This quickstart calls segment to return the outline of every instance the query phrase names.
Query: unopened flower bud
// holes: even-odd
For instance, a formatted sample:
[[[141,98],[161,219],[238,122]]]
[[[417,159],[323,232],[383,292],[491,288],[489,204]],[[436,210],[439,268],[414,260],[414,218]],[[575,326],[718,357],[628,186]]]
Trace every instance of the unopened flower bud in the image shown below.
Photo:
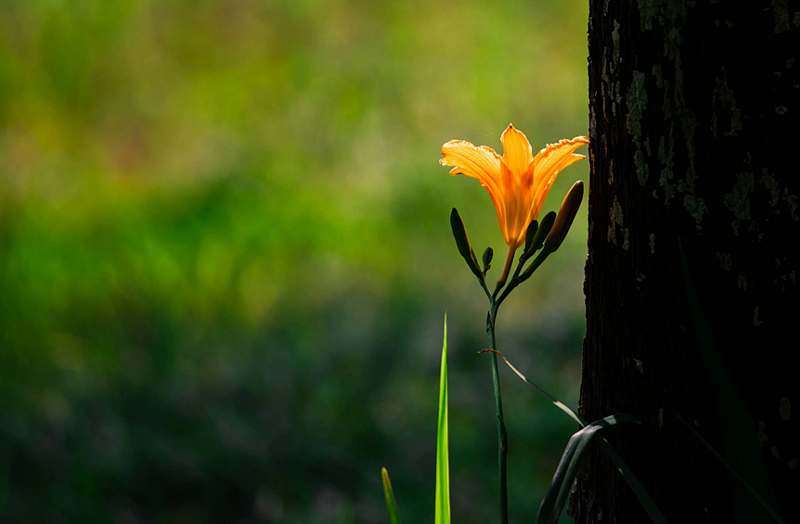
[[[493,258],[493,250],[491,247],[487,247],[484,252],[482,256],[483,268],[484,274],[489,270],[491,266],[491,262]]]
[[[556,219],[556,213],[552,211],[543,216],[532,242],[529,255],[531,255],[540,249],[544,245],[545,240],[552,228]]]
[[[526,230],[524,250],[523,251],[523,256],[531,254],[531,248],[533,244],[534,238],[537,232],[538,228],[538,221],[533,219],[529,224]]]
[[[584,186],[582,181],[577,181],[568,192],[562,203],[560,210],[550,231],[546,238],[544,243],[546,250],[551,252],[555,251],[559,248],[567,234],[581,205],[584,191]]]
[[[465,260],[472,271],[478,278],[484,278],[478,266],[477,260],[469,242],[463,221],[455,208],[453,208],[450,215],[451,228],[457,244],[458,249],[461,255]]]

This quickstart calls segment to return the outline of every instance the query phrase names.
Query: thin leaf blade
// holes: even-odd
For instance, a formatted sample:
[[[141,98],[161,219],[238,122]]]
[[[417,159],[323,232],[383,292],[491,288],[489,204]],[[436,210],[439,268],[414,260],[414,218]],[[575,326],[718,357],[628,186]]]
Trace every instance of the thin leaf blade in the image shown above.
[[[630,468],[602,435],[596,433],[594,437],[602,449],[616,466],[618,471],[628,484],[655,524],[668,524],[666,518],[642,484]],[[577,422],[582,427],[587,426],[581,417],[568,407],[550,395],[523,374],[504,357],[503,358],[506,363],[518,377],[533,387],[539,393]]]
[[[550,486],[543,499],[537,517],[537,524],[556,524],[559,518],[589,444],[596,432],[605,427],[611,426],[621,422],[630,422],[639,423],[635,418],[625,414],[618,414],[609,416],[589,424],[574,434],[570,439],[559,463]]]
[[[401,524],[396,501],[393,491],[388,473],[385,467],[381,469],[385,498],[390,520],[390,524]]]
[[[435,524],[450,524],[450,500],[449,477],[449,446],[448,423],[448,389],[447,366],[447,319],[445,313],[444,328],[444,337],[441,364],[438,423],[437,432],[437,438],[435,498]]]

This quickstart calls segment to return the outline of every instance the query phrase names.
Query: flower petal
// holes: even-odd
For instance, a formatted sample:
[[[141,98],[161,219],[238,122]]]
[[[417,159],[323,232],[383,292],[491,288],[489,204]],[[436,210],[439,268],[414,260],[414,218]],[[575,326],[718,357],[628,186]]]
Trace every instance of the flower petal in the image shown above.
[[[532,198],[530,190],[530,182],[522,183],[519,173],[512,172],[503,160],[501,164],[505,190],[504,203],[506,212],[505,217],[505,225],[501,224],[501,230],[508,246],[513,243],[518,247],[521,240],[524,241],[524,233],[528,223],[526,220],[528,216]]]
[[[512,173],[516,175],[519,179],[527,170],[533,158],[531,145],[525,135],[516,129],[510,124],[501,136],[501,140],[503,147],[503,161]]]
[[[463,174],[491,184],[499,189],[500,175],[500,158],[494,150],[485,146],[477,147],[469,142],[458,140],[453,140],[443,144],[442,151],[443,158],[439,160],[441,165],[455,167],[450,171],[450,175]]]
[[[501,159],[493,149],[485,146],[476,147],[472,143],[458,140],[453,140],[443,144],[442,151],[443,158],[439,162],[445,166],[455,166],[450,172],[451,175],[462,174],[478,179],[494,198],[503,199],[503,192],[501,186]]]
[[[555,144],[549,144],[536,155],[530,168],[533,172],[534,182],[532,190],[534,195],[533,208],[538,213],[549,190],[556,177],[561,170],[584,157],[584,155],[572,154],[577,149],[590,141],[581,135],[571,140],[563,139]]]
[[[453,140],[444,144],[442,148],[443,157],[439,163],[445,166],[453,166],[450,175],[463,174],[478,179],[487,190],[494,204],[500,225],[505,239],[505,211],[504,194],[501,178],[501,158],[494,150],[486,146],[477,147],[469,142],[458,140]]]
[[[589,140],[582,136],[578,136],[571,140],[563,139],[559,142],[555,144],[549,144],[537,154],[533,161],[533,168],[537,179],[536,184],[538,185],[540,178],[548,178],[547,174],[555,173],[556,174],[562,169],[583,158],[585,155],[577,155],[571,154],[576,150],[583,145],[589,144]]]

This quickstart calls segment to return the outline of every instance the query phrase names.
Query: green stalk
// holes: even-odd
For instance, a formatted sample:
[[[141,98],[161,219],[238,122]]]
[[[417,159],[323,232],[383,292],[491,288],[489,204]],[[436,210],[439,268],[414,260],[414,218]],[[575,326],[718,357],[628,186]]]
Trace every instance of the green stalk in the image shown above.
[[[492,370],[498,433],[498,454],[499,476],[500,502],[500,519],[501,524],[508,524],[507,477],[507,435],[504,421],[499,376],[499,372],[496,353],[492,352],[491,357]],[[496,350],[495,331],[495,323],[497,308],[493,300],[491,306],[487,320],[487,332],[489,339],[490,349]]]
[[[447,351],[447,318],[445,313],[444,332],[444,338],[441,365],[438,421],[437,430],[436,473],[435,485],[436,489],[435,500],[435,524],[451,524],[450,511],[449,455],[448,405]]]

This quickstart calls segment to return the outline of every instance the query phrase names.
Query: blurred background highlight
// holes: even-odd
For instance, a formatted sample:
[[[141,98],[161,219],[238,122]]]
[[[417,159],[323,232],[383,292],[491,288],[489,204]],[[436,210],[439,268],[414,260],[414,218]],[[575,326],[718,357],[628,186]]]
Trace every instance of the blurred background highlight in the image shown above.
[[[489,357],[484,355],[486,298],[457,252],[449,227],[450,208],[459,208],[478,256],[486,246],[506,252],[488,193],[473,179],[451,176],[438,163],[442,143],[458,138],[500,149],[499,135],[511,121],[535,147],[588,133],[586,31],[588,6],[576,0],[515,1],[219,0],[6,0],[0,3],[0,521],[14,523],[387,523],[379,467],[387,466],[405,523],[432,520],[438,374],[444,311],[449,323],[451,478],[454,523],[491,523],[497,514],[495,427]],[[498,347],[521,371],[566,402],[576,406],[584,319],[582,284],[586,247],[586,203],[562,249],[506,301],[498,318]],[[531,520],[574,425],[505,368],[502,373],[508,431],[511,521]],[[556,210],[574,180],[588,180],[585,160],[562,173],[542,211]]]

